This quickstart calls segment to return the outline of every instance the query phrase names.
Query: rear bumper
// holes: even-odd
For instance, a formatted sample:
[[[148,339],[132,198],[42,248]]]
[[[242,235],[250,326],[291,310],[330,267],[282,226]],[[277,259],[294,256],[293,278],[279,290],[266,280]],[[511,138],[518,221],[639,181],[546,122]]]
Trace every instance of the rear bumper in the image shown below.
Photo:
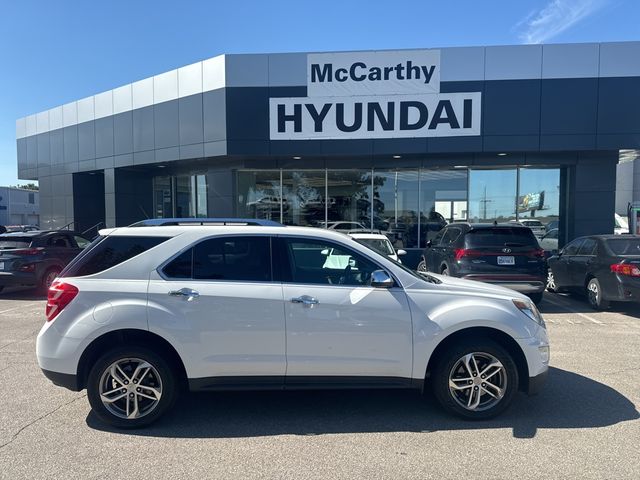
[[[603,287],[603,291],[605,299],[615,301],[640,302],[640,286],[636,285],[637,281],[629,281],[626,279],[617,279],[616,285],[617,289],[612,289],[608,292],[606,288]]]
[[[43,374],[51,381],[54,385],[66,388],[73,391],[80,391],[77,379],[77,375],[61,373],[48,370],[42,369]]]
[[[10,286],[35,285],[38,283],[36,273],[16,272],[0,272],[0,286]]]
[[[547,380],[548,374],[548,370],[545,371],[533,377],[529,377],[529,379],[526,393],[529,395],[535,395],[539,393],[542,389]]]
[[[462,279],[473,280],[498,285],[525,294],[540,293],[544,291],[546,287],[546,283],[545,280],[538,277],[532,277],[517,275],[496,275],[476,274],[462,275]]]

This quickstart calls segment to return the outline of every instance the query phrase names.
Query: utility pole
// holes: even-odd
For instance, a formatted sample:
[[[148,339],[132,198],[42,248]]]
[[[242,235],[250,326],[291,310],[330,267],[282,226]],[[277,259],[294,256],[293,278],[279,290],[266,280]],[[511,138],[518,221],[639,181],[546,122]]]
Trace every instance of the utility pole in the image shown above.
[[[487,204],[493,202],[492,200],[488,200],[487,197],[487,189],[485,185],[484,190],[483,198],[484,199],[479,202],[483,204],[483,219],[487,221]]]

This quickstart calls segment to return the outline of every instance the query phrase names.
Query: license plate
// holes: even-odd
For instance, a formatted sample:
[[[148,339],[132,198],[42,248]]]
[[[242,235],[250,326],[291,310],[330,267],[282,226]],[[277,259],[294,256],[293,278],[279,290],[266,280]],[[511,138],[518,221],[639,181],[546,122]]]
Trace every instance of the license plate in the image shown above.
[[[515,263],[515,257],[513,256],[498,256],[497,259],[497,264],[500,265],[514,265]]]

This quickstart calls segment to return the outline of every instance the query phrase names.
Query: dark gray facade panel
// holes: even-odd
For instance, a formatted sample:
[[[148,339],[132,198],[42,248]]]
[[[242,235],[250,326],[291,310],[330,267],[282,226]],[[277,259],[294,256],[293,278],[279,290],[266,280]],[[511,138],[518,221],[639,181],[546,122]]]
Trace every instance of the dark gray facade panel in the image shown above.
[[[156,149],[171,147],[175,147],[179,145],[179,103],[177,99],[154,105],[153,109],[154,115],[154,124],[155,146]]]
[[[83,160],[79,161],[77,170],[78,172],[91,171],[96,170],[96,163],[95,159],[91,159],[89,160]]]
[[[104,176],[101,171],[95,174],[81,173],[77,173],[73,175],[73,215],[75,222],[74,226],[78,231],[83,231],[92,227],[99,222],[105,223],[105,201]]]
[[[50,132],[49,138],[50,142],[50,161],[51,165],[59,165],[64,163],[64,134],[62,129],[58,129]]]
[[[50,169],[51,175],[57,175],[65,173],[67,171],[65,165],[66,164],[52,164]]]
[[[226,88],[203,93],[203,114],[204,142],[216,142],[227,138],[227,117]]]
[[[134,152],[133,157],[133,165],[149,164],[155,162],[155,153],[152,149],[147,151],[139,152]]]
[[[180,155],[179,147],[175,146],[175,147],[164,148],[155,150],[155,162],[167,162],[174,161],[179,159]]]
[[[125,154],[133,152],[133,112],[129,111],[118,114],[113,116],[114,124],[114,154],[117,155]]]
[[[576,190],[583,190],[587,194],[598,192],[608,192],[615,191],[616,183],[616,171],[615,164],[612,169],[610,164],[595,164],[580,164],[576,171]]]
[[[490,81],[485,83],[485,87],[482,104],[482,131],[484,135],[540,135],[540,102],[541,80],[505,80],[503,81]]]
[[[483,141],[483,150],[486,152],[522,151],[532,151],[539,150],[539,143],[540,137],[537,135],[485,135]]]
[[[118,155],[114,156],[114,167],[121,167],[133,165],[133,154],[129,153],[129,154]]]
[[[572,213],[575,221],[585,220],[584,221],[602,219],[611,216],[612,227],[609,233],[613,230],[613,213],[614,211],[611,199],[613,190],[586,192],[575,192],[575,201],[576,207]],[[577,172],[582,169],[578,168]]]
[[[50,165],[50,147],[49,132],[37,134],[37,162],[38,168]]]
[[[596,135],[540,135],[540,151],[573,150],[592,150],[596,149]]]
[[[273,98],[300,97],[307,97],[307,86],[281,86],[279,87],[269,87],[268,92],[268,96]]]
[[[133,111],[133,148],[134,152],[140,152],[154,149],[155,142],[154,135],[154,106],[150,106],[139,109]]]
[[[373,158],[369,156],[367,157],[352,158],[347,160],[337,157],[329,157],[324,160],[325,168],[332,169],[349,169],[370,170],[373,166]],[[389,163],[387,161],[387,166]]]
[[[64,163],[67,164],[77,163],[79,159],[78,146],[78,128],[77,124],[72,126],[66,127],[63,129],[64,145]]]
[[[321,153],[325,155],[373,155],[373,140],[365,139],[351,139],[349,140],[321,140]]]
[[[598,134],[617,134],[640,133],[640,91],[640,77],[630,77],[626,78],[599,78],[598,105]]]
[[[614,134],[598,135],[597,140],[597,148],[602,150],[607,149],[640,149],[640,133],[631,134]]]
[[[31,136],[26,138],[26,167],[29,169],[33,169],[37,168],[38,161],[37,156],[37,136]]]
[[[179,141],[180,145],[189,145],[199,143],[203,143],[204,139],[203,114],[203,94],[198,94],[179,99]]]
[[[44,166],[39,166],[37,169],[37,173],[38,177],[43,176],[47,176],[52,174],[51,171],[51,167],[50,165],[46,165]]]
[[[268,155],[269,153],[270,142],[267,140],[235,140],[227,139],[226,144],[227,154],[232,155]],[[210,156],[207,152],[207,144],[205,144],[205,156]]]
[[[227,139],[234,140],[269,140],[269,89],[264,87],[237,87],[235,88],[226,88],[227,116]]]
[[[198,144],[184,145],[179,146],[179,159],[189,159],[200,158],[204,157],[204,143],[196,143]]]
[[[312,155],[318,155],[321,151],[321,140],[274,140],[270,142],[270,154],[275,155],[299,156]]]
[[[95,159],[95,128],[94,121],[88,121],[90,122],[85,122],[78,125],[78,159],[81,160]]]
[[[97,158],[95,161],[95,166],[97,170],[113,169],[114,165],[114,158],[113,156],[109,156],[107,157]]]
[[[400,138],[396,139],[373,139],[373,155],[387,155],[410,154],[415,154],[426,153],[428,150],[428,143],[426,138]]]
[[[223,141],[219,141],[217,142],[208,142],[204,144],[204,156],[207,157],[222,156],[227,154],[227,142]]]
[[[95,153],[95,157],[101,157],[112,156],[114,153],[114,123],[113,116],[107,117],[95,120],[95,140],[96,144]]]
[[[460,92],[464,93],[471,92],[484,92],[485,81],[446,81],[440,83],[440,89],[441,93],[453,93]]]
[[[115,191],[118,192],[115,198],[116,226],[125,226],[140,220],[154,217],[153,202],[152,176],[147,172],[136,172],[119,169],[115,169]]]
[[[21,171],[27,169],[27,138],[20,138],[16,140],[17,156],[17,160],[18,170]]]
[[[584,78],[582,79],[548,79],[542,81],[541,98],[541,134],[563,134],[567,135],[588,134],[595,135],[597,126],[598,104],[598,78]]]
[[[432,137],[428,139],[427,144],[428,152],[433,153],[460,152],[475,152],[482,151],[482,136],[469,136],[467,137]]]

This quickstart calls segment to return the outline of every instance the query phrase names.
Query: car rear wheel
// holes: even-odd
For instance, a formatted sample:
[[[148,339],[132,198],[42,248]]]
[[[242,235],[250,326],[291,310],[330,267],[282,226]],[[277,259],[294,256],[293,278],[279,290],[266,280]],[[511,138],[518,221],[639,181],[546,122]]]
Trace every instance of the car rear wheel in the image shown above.
[[[609,301],[603,299],[603,295],[601,285],[596,277],[590,279],[587,285],[586,289],[587,297],[588,301],[592,308],[596,310],[603,310],[609,308]]]
[[[445,353],[439,360],[434,372],[433,383],[434,395],[443,408],[449,412],[468,419],[478,420],[491,418],[502,412],[510,405],[518,387],[518,371],[512,358],[502,347],[488,339],[477,339],[454,347]]]
[[[151,424],[174,404],[176,393],[176,374],[164,359],[151,350],[133,347],[119,347],[103,355],[94,365],[90,372],[87,384],[88,398],[94,413],[104,422],[119,428],[137,428]]]
[[[447,267],[446,265],[441,268],[441,274],[445,276],[449,276],[450,275],[448,265]]]
[[[417,271],[420,272],[426,272],[428,271],[425,258],[423,257],[421,257],[421,259],[417,267]]]
[[[56,277],[57,278],[61,271],[58,267],[54,267],[46,270],[40,281],[39,290],[46,293]]]

